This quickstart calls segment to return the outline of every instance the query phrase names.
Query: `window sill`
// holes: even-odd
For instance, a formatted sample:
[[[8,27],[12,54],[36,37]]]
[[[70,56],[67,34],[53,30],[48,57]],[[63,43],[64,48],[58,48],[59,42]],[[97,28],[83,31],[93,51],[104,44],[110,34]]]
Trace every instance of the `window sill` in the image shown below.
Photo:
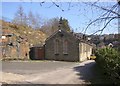
[[[57,52],[55,55],[59,55]]]
[[[63,53],[64,55],[68,55],[68,53]]]

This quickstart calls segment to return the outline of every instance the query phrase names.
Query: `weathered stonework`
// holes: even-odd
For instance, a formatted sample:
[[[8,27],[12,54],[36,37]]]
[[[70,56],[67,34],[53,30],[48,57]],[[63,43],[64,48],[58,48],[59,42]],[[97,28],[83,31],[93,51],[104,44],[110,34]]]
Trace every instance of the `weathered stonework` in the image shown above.
[[[66,61],[77,61],[75,62],[80,61],[82,61],[87,59],[88,56],[89,58],[92,52],[92,47],[89,45],[83,42],[79,42],[81,41],[79,40],[74,36],[72,35],[74,34],[71,34],[63,30],[59,30],[56,32],[48,38],[46,39],[45,46],[45,59],[51,60]],[[64,48],[63,45],[63,40],[67,40],[67,54],[64,54],[63,49]],[[54,41],[57,39],[59,41],[58,46],[58,52],[56,55],[55,52],[54,46],[55,47]]]

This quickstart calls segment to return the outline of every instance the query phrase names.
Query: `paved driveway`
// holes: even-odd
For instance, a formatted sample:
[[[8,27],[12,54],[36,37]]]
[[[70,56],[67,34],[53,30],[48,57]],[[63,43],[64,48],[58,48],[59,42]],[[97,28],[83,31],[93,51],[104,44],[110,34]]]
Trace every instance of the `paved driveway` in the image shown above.
[[[95,65],[96,65],[94,61],[93,60],[89,60],[81,63],[71,62],[58,62],[53,61],[37,62],[3,62],[2,64],[3,70],[2,77],[3,75],[2,82],[7,83],[20,83],[24,84],[28,83],[39,84],[81,84],[92,83],[91,79],[92,80],[97,80],[99,81],[96,81],[100,83],[105,82],[101,80],[105,77],[103,77],[96,72],[98,70],[94,70]]]
[[[58,69],[61,68],[71,67],[75,65],[76,64],[78,63],[72,62],[66,62],[52,61],[34,61],[28,62],[30,61],[22,62],[13,61],[11,62],[2,62],[2,71],[8,73],[8,72],[18,74],[27,75],[25,74],[30,75],[28,74],[43,73],[53,71]]]

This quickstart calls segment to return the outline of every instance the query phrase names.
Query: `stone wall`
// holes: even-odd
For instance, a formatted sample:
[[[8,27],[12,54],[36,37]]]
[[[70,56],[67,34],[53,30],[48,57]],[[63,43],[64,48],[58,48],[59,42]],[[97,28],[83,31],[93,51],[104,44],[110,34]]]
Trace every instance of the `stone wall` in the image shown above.
[[[2,57],[1,55],[2,59],[29,59],[29,46],[28,42],[24,42],[26,43],[19,43],[19,47],[18,45],[11,46],[7,45],[2,46]]]
[[[78,43],[76,38],[71,35],[63,31],[64,32],[59,32],[47,40],[46,39],[45,52],[45,59],[51,60],[66,61],[79,61],[79,41]],[[55,47],[54,49],[55,45],[54,42],[57,38],[59,40],[58,47],[58,52],[59,53],[55,54]],[[63,52],[63,47],[64,49],[63,45],[63,41],[66,40],[67,40],[67,50],[68,50],[66,54]]]
[[[80,57],[79,56],[81,62],[82,61],[89,59],[91,54],[92,54],[92,46],[86,43],[82,42],[80,42],[79,47],[79,51],[80,51],[79,55]]]

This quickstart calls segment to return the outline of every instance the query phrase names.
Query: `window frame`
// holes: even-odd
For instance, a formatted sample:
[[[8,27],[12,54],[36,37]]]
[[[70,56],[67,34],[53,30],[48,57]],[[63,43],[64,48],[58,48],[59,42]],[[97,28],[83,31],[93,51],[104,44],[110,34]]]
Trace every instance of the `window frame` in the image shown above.
[[[64,55],[68,55],[68,40],[64,39],[63,40],[63,53]]]
[[[56,39],[54,41],[54,53],[55,55],[59,55],[59,41],[60,40]]]

